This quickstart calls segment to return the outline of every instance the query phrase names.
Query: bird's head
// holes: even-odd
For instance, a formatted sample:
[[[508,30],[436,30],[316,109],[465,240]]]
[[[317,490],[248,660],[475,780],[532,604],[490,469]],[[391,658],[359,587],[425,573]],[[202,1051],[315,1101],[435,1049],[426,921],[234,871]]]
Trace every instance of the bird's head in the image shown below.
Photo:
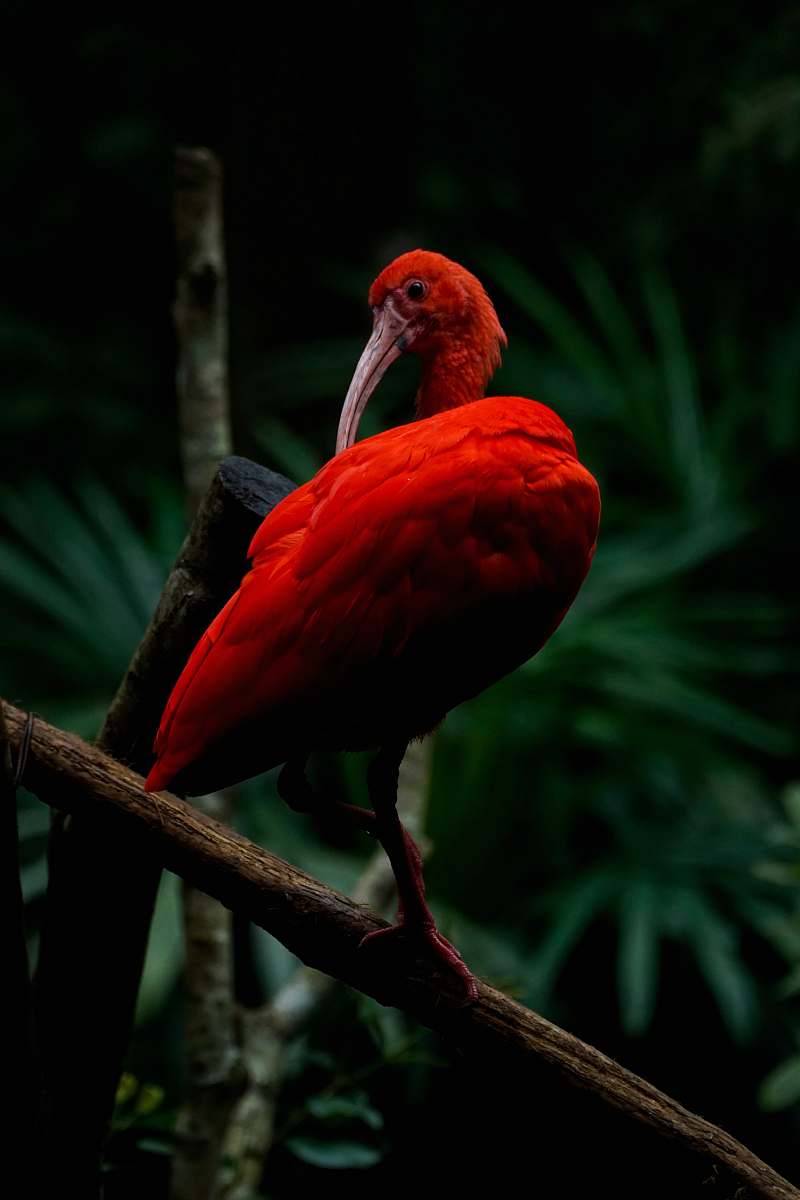
[[[500,361],[500,351],[507,341],[490,299],[478,279],[460,265],[433,251],[415,250],[399,256],[381,272],[370,288],[369,303],[374,313],[373,331],[358,363],[341,414],[336,448],[338,453],[354,443],[360,418],[368,401],[388,367],[404,352],[416,353],[423,361],[423,377],[417,401],[417,410],[421,417],[480,398]]]

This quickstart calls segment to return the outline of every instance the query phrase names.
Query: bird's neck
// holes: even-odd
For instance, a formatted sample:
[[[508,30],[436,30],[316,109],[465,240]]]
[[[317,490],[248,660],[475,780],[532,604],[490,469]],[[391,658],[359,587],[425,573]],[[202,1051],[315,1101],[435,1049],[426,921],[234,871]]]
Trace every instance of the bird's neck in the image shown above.
[[[488,362],[486,355],[467,342],[450,346],[424,359],[420,384],[416,399],[416,413],[418,418],[423,418],[484,398],[488,382],[497,364]]]

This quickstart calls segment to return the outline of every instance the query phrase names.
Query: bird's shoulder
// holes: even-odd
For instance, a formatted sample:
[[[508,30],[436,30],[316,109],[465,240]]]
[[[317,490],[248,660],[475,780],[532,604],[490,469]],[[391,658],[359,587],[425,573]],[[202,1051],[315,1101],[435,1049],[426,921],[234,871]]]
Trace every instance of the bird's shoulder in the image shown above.
[[[324,562],[357,544],[392,535],[408,539],[415,523],[429,535],[438,527],[449,538],[475,520],[476,511],[488,519],[499,506],[523,522],[555,492],[581,497],[591,524],[593,508],[599,507],[596,483],[578,460],[572,433],[560,417],[544,404],[515,396],[491,397],[377,434],[360,442],[328,462],[313,479],[286,497],[261,524],[248,552],[256,567],[279,566],[290,558],[301,576],[312,572]]]
[[[416,479],[420,488],[430,488],[437,474],[455,484],[461,478],[476,484],[481,477],[512,468],[528,475],[538,464],[545,472],[561,460],[578,461],[572,432],[553,410],[533,400],[510,396],[486,398],[389,430],[358,443],[329,462],[309,484],[315,507],[334,500],[340,505],[347,499],[386,490],[390,481],[399,478],[409,483]]]

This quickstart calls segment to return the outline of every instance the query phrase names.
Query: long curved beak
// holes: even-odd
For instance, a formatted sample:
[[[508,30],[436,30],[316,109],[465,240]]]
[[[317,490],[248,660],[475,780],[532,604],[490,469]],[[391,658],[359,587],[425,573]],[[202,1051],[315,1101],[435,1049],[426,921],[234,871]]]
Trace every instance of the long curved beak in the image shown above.
[[[360,419],[372,394],[388,368],[405,351],[404,336],[408,321],[397,312],[388,299],[375,313],[373,331],[358,362],[344,402],[337,433],[336,454],[340,453],[355,442]]]

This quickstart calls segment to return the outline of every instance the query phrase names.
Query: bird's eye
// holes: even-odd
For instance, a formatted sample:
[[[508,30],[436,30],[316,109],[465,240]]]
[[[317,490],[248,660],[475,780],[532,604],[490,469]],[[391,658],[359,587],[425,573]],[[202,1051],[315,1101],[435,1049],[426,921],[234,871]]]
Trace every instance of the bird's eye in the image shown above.
[[[427,289],[426,284],[420,280],[411,280],[406,286],[406,294],[409,299],[414,300],[420,300],[425,296]]]

